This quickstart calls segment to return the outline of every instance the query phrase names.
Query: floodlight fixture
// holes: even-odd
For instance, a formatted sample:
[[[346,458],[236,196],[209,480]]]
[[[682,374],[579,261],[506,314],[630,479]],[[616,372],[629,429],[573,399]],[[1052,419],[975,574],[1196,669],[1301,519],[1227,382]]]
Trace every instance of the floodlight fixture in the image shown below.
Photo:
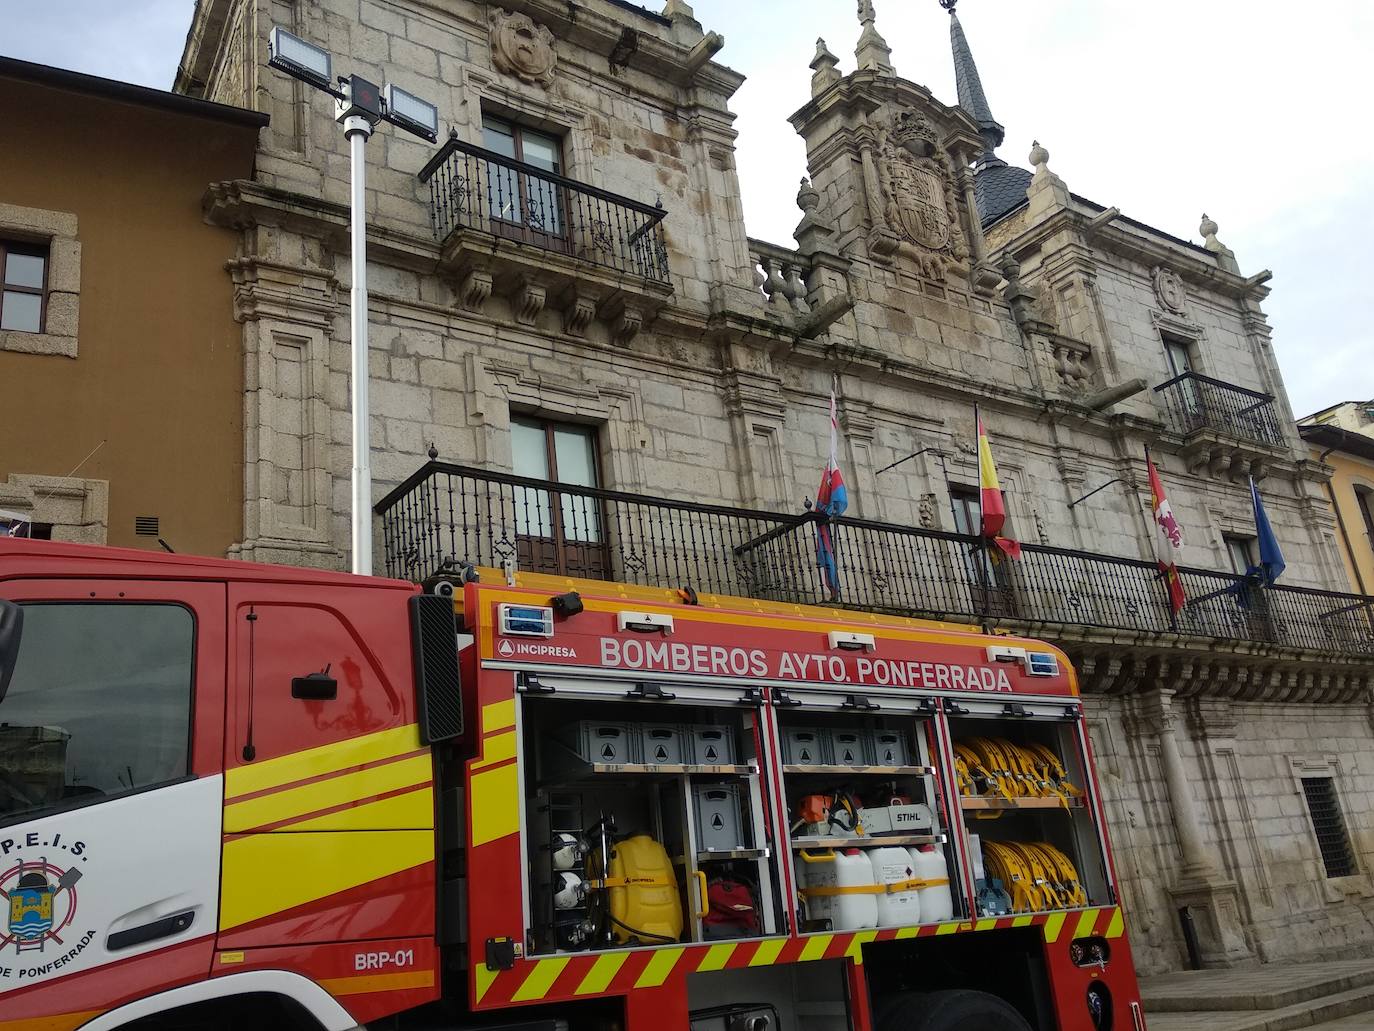
[[[332,78],[332,60],[329,52],[279,27],[273,27],[269,37],[269,65],[326,92],[337,95]]]
[[[436,142],[439,123],[437,106],[391,83],[387,83],[383,90],[384,110],[384,119],[432,143]]]

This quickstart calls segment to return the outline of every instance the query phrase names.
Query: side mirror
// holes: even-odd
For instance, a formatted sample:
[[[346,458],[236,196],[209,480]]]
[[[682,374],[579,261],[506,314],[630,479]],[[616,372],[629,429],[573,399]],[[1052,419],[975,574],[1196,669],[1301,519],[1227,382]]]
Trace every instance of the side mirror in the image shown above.
[[[24,613],[20,606],[6,599],[0,599],[0,701],[3,701],[16,666],[22,633]]]

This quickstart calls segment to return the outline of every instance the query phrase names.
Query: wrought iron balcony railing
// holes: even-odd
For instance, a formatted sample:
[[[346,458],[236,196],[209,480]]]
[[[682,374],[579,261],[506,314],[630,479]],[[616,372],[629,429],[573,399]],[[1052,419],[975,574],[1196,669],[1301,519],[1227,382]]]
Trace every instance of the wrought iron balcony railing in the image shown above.
[[[431,221],[436,238],[444,242],[455,230],[467,229],[561,253],[607,268],[662,283],[670,282],[662,222],[666,212],[660,205],[650,206],[451,138],[420,171],[420,179],[429,184]]]
[[[711,592],[804,604],[830,604],[895,614],[974,621],[987,617],[1018,622],[1052,638],[1054,626],[1078,626],[1249,642],[1347,655],[1374,654],[1374,597],[1279,586],[1263,590],[1233,574],[1189,568],[1180,571],[1190,604],[1172,620],[1165,586],[1153,562],[1026,544],[1021,559],[994,561],[976,538],[843,517],[826,523],[838,570],[838,593],[830,595],[817,562],[818,516],[810,513],[788,516],[554,483],[433,461],[420,469],[376,506],[383,523],[387,574],[419,581],[445,568],[467,564],[497,568],[510,560],[521,570]]]
[[[1192,372],[1187,372],[1155,387],[1164,405],[1170,428],[1184,436],[1206,429],[1216,430],[1236,438],[1280,447],[1286,443],[1273,395],[1244,388]]]

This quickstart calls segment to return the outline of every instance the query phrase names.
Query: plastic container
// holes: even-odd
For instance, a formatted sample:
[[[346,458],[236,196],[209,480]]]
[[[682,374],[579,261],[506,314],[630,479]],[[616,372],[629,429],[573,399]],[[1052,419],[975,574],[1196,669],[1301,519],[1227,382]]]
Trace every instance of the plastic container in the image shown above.
[[[829,764],[828,734],[813,728],[786,728],[783,742],[785,764],[795,766],[812,766]]]
[[[709,725],[705,726],[689,726],[684,729],[692,743],[693,762],[703,765],[732,765],[737,762],[732,728],[720,725]]]
[[[638,736],[639,754],[643,763],[654,765],[681,764],[691,762],[686,756],[683,729],[676,725],[652,724],[638,724],[631,727],[632,733]]]
[[[591,721],[580,721],[563,729],[557,736],[587,763],[623,764],[639,762],[637,744],[630,734],[628,728],[622,724]]]
[[[901,732],[881,730],[874,732],[872,739],[874,746],[874,760],[876,765],[897,767],[909,765],[905,736]]]
[[[836,730],[831,733],[831,752],[833,764],[850,767],[858,767],[872,765],[869,746],[870,742],[868,732],[859,730]]]
[[[672,863],[662,845],[648,835],[637,835],[616,843],[610,869],[610,878],[629,880],[630,884],[608,888],[610,913],[615,937],[621,943],[637,941],[647,945],[679,941],[683,928],[683,915],[678,886]]]
[[[866,849],[876,885],[893,885],[912,879],[915,875],[913,869],[913,859],[908,849],[895,846]],[[912,889],[876,895],[878,926],[912,926],[921,923],[922,912],[918,890]]]
[[[740,784],[696,784],[693,786],[698,844],[702,850],[723,851],[747,847],[740,819]]]
[[[922,845],[907,849],[914,878],[925,880],[946,880],[945,884],[918,889],[921,919],[925,923],[948,921],[954,916],[951,886],[948,882],[949,875],[943,852],[936,845]]]
[[[803,850],[798,852],[798,867],[806,888],[869,887],[874,885],[873,866],[859,848],[813,853]],[[808,912],[812,919],[829,920],[832,930],[839,931],[876,927],[878,923],[877,898],[876,894],[807,895]]]

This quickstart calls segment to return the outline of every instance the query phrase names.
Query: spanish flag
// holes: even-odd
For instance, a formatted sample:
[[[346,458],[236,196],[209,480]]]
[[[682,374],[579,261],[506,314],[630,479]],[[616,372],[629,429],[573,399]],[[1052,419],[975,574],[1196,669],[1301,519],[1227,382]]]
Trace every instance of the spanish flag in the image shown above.
[[[1011,559],[1020,558],[1021,548],[1018,542],[1000,536],[1006,520],[1006,508],[985,427],[977,410],[975,408],[980,486],[980,512],[981,534]]]

